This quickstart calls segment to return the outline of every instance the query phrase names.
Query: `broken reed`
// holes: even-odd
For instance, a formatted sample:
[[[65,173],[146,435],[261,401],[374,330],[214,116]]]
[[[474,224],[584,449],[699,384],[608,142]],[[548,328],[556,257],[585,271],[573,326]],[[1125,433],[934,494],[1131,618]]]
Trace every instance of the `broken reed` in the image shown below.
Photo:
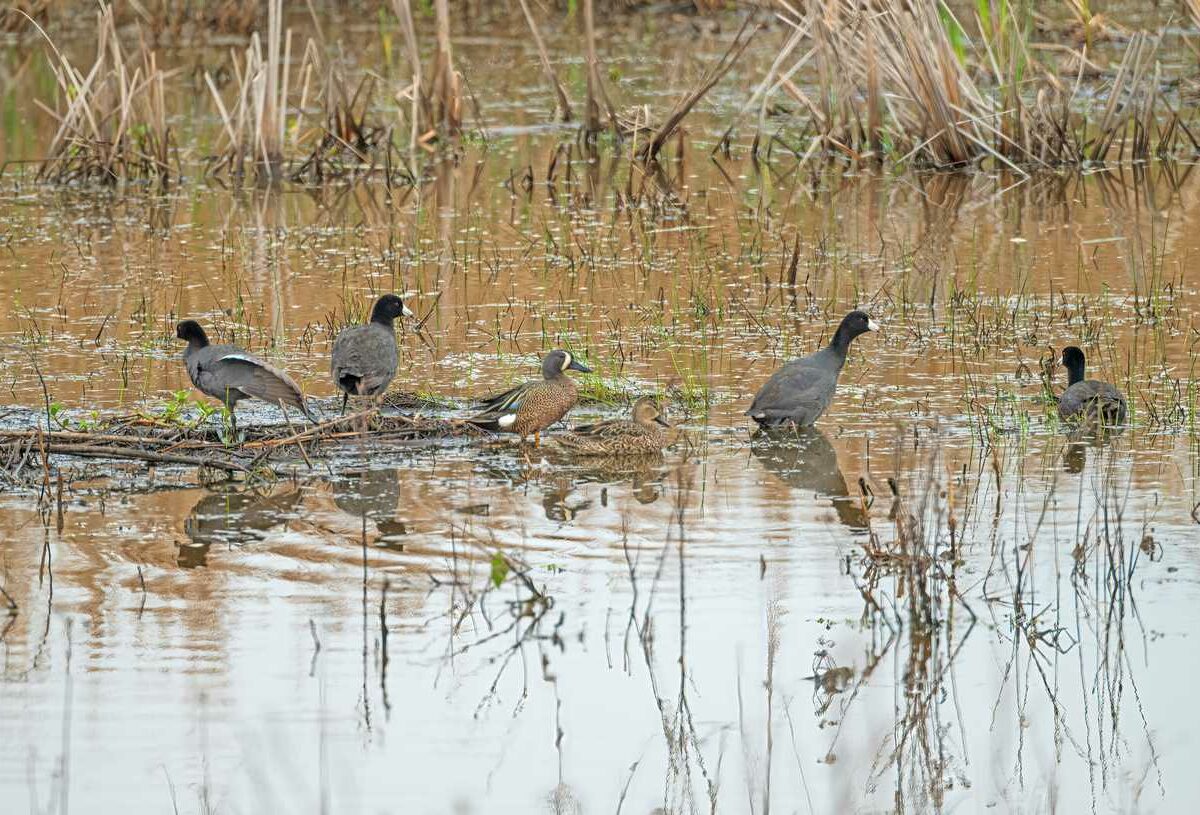
[[[24,487],[50,481],[50,473],[58,469],[52,457],[191,466],[250,477],[270,476],[282,460],[291,465],[302,463],[312,468],[314,459],[369,445],[458,437],[480,437],[485,433],[463,421],[416,415],[382,415],[376,405],[357,412],[323,419],[319,424],[302,425],[254,426],[244,429],[241,442],[233,445],[211,421],[192,425],[145,413],[108,419],[91,429],[47,429],[40,425],[0,430],[0,484]],[[426,404],[405,394],[391,394],[390,401],[408,406]]]

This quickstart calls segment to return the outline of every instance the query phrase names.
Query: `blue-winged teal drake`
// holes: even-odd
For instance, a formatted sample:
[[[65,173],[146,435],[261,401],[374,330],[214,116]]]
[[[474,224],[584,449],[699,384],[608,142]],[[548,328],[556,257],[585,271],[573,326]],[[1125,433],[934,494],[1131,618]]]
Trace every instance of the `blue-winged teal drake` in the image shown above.
[[[1105,426],[1124,424],[1127,410],[1125,397],[1117,388],[1107,382],[1085,379],[1085,355],[1079,347],[1070,346],[1063,349],[1062,363],[1068,370],[1068,387],[1058,400],[1058,412],[1062,420],[1073,423],[1090,423]]]
[[[808,356],[791,361],[774,373],[758,392],[747,414],[762,427],[768,427],[792,424],[798,427],[812,426],[829,407],[834,396],[840,372],[845,363],[850,343],[862,333],[878,330],[879,326],[865,311],[855,310],[844,317],[828,346]]]
[[[592,456],[615,456],[657,454],[667,445],[668,437],[666,429],[670,427],[657,401],[652,397],[644,396],[636,400],[631,411],[631,418],[607,421],[576,427],[573,432],[556,439],[561,446],[577,454]]]
[[[413,315],[396,294],[385,294],[375,302],[368,324],[345,327],[335,338],[331,356],[331,374],[337,388],[343,392],[342,409],[344,414],[349,395],[376,396],[384,392],[396,374],[398,363],[394,321],[398,317]]]
[[[543,380],[523,384],[506,392],[484,400],[479,406],[481,412],[467,420],[478,427],[495,432],[509,432],[518,434],[524,440],[532,434],[536,444],[540,442],[540,433],[560,420],[578,403],[577,387],[566,371],[573,370],[590,374],[591,369],[579,362],[568,351],[554,350],[545,356],[542,362]]]
[[[291,406],[296,408],[312,421],[316,421],[308,409],[299,387],[287,374],[237,346],[228,344],[211,345],[203,328],[195,320],[185,320],[177,324],[177,337],[188,342],[183,358],[193,385],[208,396],[221,400],[229,411],[234,432],[236,437],[236,403],[242,399],[256,398],[282,407]]]

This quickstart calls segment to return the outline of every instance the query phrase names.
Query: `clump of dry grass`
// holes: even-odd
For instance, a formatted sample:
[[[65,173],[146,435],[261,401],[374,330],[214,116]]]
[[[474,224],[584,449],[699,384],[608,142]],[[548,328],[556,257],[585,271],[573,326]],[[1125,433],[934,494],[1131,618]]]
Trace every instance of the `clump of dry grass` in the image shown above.
[[[291,180],[311,184],[320,184],[332,179],[382,174],[388,183],[400,180],[411,183],[413,179],[396,155],[391,129],[383,126],[371,118],[374,108],[375,83],[373,75],[365,74],[352,91],[340,70],[331,67],[326,74],[325,89],[322,95],[322,118],[318,125],[296,139],[301,149],[311,142],[308,154],[289,175]]]
[[[935,168],[959,168],[987,161],[1023,172],[1032,167],[1077,166],[1087,161],[1141,160],[1175,148],[1188,133],[1172,110],[1160,122],[1157,68],[1154,61],[1159,39],[1141,33],[1132,37],[1101,98],[1106,100],[1093,125],[1078,101],[1087,56],[1079,54],[1077,74],[1065,80],[1033,58],[1029,43],[1030,22],[1009,4],[979,4],[973,22],[974,38],[948,7],[933,0],[885,0],[866,6],[852,0],[823,0],[802,13],[790,8],[786,16],[795,33],[784,48],[790,53],[803,38],[812,45],[777,81],[773,65],[763,103],[778,89],[790,94],[811,117],[801,149],[804,160],[821,152],[857,160],[889,158]],[[816,94],[802,90],[790,77],[809,64],[816,73]]]
[[[373,119],[376,84],[374,74],[365,71],[357,84],[351,86],[337,62],[327,60],[319,41],[309,38],[297,67],[293,67],[293,31],[283,29],[281,0],[272,0],[267,9],[267,33],[265,39],[255,32],[243,54],[232,54],[232,96],[227,102],[211,73],[204,75],[224,128],[219,151],[209,159],[208,174],[240,184],[250,176],[259,184],[289,180],[316,185],[334,179],[382,174],[385,180],[410,182],[414,176],[397,157],[391,128]],[[306,113],[314,102],[319,108],[318,114]]]
[[[434,0],[436,27],[436,44],[431,71],[425,73],[421,64],[410,0],[392,0],[393,9],[400,23],[412,72],[410,85],[397,94],[397,101],[409,101],[411,105],[409,114],[410,154],[415,155],[419,147],[426,146],[440,138],[456,138],[462,133],[464,103],[462,75],[455,69],[450,37],[450,14],[447,0]]]
[[[291,57],[291,30],[282,31],[282,0],[271,0],[268,6],[268,27],[265,45],[256,31],[241,58],[232,55],[235,96],[229,105],[224,102],[210,73],[206,73],[205,78],[221,118],[224,131],[223,147],[210,164],[209,172],[216,175],[225,174],[238,182],[246,177],[248,163],[260,181],[277,180],[283,176],[283,167]]]
[[[97,12],[97,46],[94,64],[85,74],[57,49],[39,25],[51,51],[51,65],[60,95],[53,108],[39,101],[38,106],[55,118],[59,125],[47,151],[47,159],[38,172],[38,179],[57,183],[94,182],[112,184],[134,179],[154,179],[165,185],[170,181],[175,150],[173,135],[166,116],[165,72],[158,67],[155,54],[142,43],[136,58],[127,57],[120,44],[111,6],[102,3]]]

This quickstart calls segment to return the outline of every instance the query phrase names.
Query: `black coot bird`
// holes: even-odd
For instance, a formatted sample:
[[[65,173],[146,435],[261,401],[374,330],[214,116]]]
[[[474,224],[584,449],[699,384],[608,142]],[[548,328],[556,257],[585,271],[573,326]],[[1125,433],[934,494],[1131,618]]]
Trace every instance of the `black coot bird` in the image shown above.
[[[308,409],[299,387],[287,374],[237,346],[228,344],[211,345],[203,328],[195,320],[185,320],[177,324],[177,337],[188,342],[183,358],[193,385],[207,395],[223,401],[230,414],[232,425],[236,436],[236,403],[242,399],[256,398],[282,407],[291,406],[296,408],[312,421],[316,421]]]
[[[335,339],[332,350],[331,372],[335,385],[343,392],[342,409],[344,414],[349,395],[375,396],[384,392],[396,374],[398,362],[394,322],[397,317],[413,315],[399,297],[393,294],[385,294],[375,302],[368,324],[350,326],[342,330]]]
[[[1079,347],[1070,346],[1063,349],[1061,362],[1068,370],[1068,387],[1058,399],[1058,413],[1063,421],[1074,423],[1094,423],[1103,426],[1123,425],[1126,417],[1127,407],[1125,397],[1117,388],[1107,382],[1085,379],[1085,354]]]
[[[762,427],[776,427],[790,424],[799,427],[810,427],[825,413],[833,399],[840,372],[845,363],[850,342],[862,333],[878,330],[879,326],[865,311],[855,310],[847,314],[841,322],[828,346],[808,356],[791,361],[774,373],[758,392],[747,414]]]

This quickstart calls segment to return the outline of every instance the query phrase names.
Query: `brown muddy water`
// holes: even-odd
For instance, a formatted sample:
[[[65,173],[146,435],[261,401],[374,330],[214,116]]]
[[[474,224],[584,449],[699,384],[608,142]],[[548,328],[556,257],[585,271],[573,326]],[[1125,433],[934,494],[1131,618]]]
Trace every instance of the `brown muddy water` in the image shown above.
[[[616,415],[635,393],[666,393],[681,434],[661,461],[587,463],[507,441],[448,440],[345,453],[268,487],[206,482],[194,469],[65,462],[62,504],[41,505],[36,488],[0,494],[0,579],[13,613],[0,619],[0,798],[3,811],[248,812],[496,812],[1189,811],[1200,794],[1193,685],[1200,659],[1190,632],[1200,597],[1195,354],[1200,338],[1200,178],[1180,164],[1044,177],[780,173],[739,157],[711,159],[703,124],[657,178],[611,153],[573,153],[548,186],[544,170],[569,133],[523,128],[515,106],[493,112],[492,139],[432,168],[430,182],[412,191],[369,186],[230,191],[196,182],[170,194],[40,189],[8,177],[0,203],[4,253],[0,266],[0,424],[25,425],[55,401],[75,423],[99,415],[163,410],[173,392],[189,389],[173,325],[193,316],[290,370],[325,411],[335,404],[326,371],[331,329],[381,291],[403,291],[426,325],[403,334],[397,389],[445,399],[428,410],[457,416],[467,400],[532,375],[541,352],[569,346],[599,372],[572,419]],[[833,406],[814,432],[782,443],[752,439],[743,413],[756,389],[785,358],[814,349],[853,306],[867,307],[885,328],[856,342]],[[1133,426],[1105,442],[1068,439],[1044,394],[1043,375],[1062,388],[1054,351],[1082,344],[1091,369],[1129,394]],[[675,55],[620,63],[634,77],[672,66]],[[281,421],[273,408],[245,405],[242,423]],[[527,578],[497,568],[497,552]]]

